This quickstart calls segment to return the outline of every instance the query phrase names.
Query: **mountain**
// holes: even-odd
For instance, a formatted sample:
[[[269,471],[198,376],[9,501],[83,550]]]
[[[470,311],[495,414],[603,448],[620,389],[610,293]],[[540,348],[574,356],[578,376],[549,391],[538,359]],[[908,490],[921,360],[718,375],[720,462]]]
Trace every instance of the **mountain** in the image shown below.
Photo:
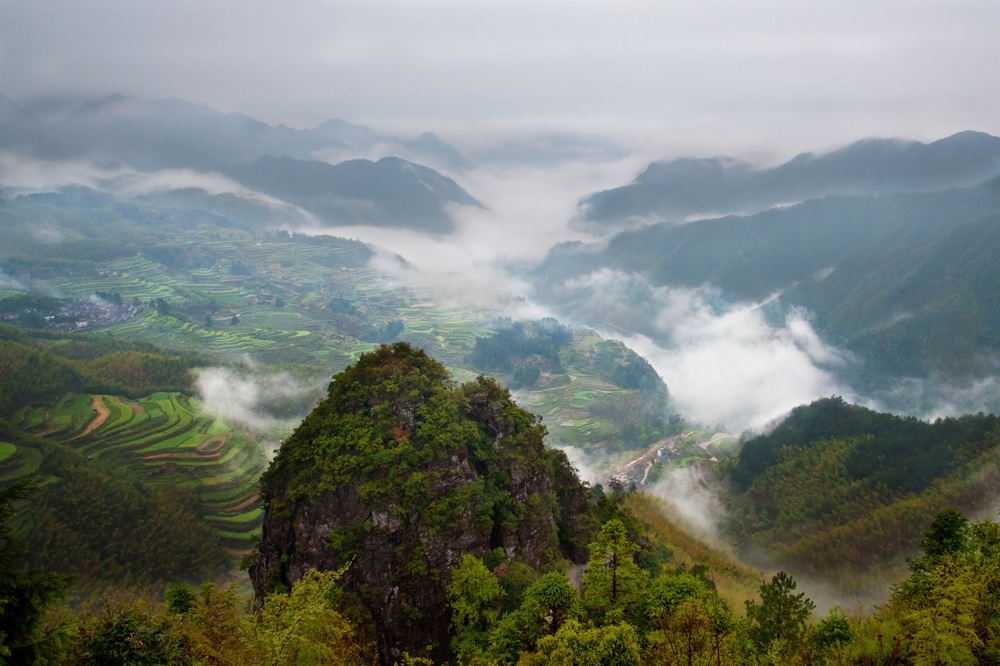
[[[413,154],[430,157],[436,163],[453,170],[460,171],[467,170],[472,166],[457,149],[430,132],[425,132],[413,139],[397,139],[400,145]]]
[[[593,194],[583,200],[578,224],[591,229],[612,228],[633,222],[682,221],[695,216],[717,216],[732,213],[751,213],[779,205],[836,194],[875,194],[925,191],[972,185],[1000,174],[1000,138],[978,132],[966,131],[928,144],[890,139],[867,139],[826,154],[803,153],[775,168],[759,168],[743,161],[723,157],[682,159],[652,163],[628,185]]]
[[[438,664],[448,657],[448,646],[438,643],[449,631],[449,608],[445,587],[464,553],[482,558],[492,554],[536,568],[566,558],[584,562],[590,527],[586,492],[563,453],[543,447],[544,430],[535,416],[517,407],[506,390],[484,377],[452,388],[445,367],[403,342],[362,355],[359,362],[333,377],[328,396],[284,442],[261,482],[265,511],[263,530],[250,572],[258,602],[274,589],[289,588],[311,569],[336,569],[349,564],[343,579],[345,591],[360,614],[373,624],[382,663],[393,664],[405,650],[416,656],[428,650]]]
[[[853,587],[885,565],[902,569],[902,555],[915,552],[934,516],[950,506],[976,512],[992,501],[1000,474],[1000,420],[995,415],[971,415],[928,422],[877,412],[832,397],[797,408],[770,433],[747,440],[728,473],[734,485],[730,530],[739,535],[747,552],[763,552],[799,573],[820,574]]]
[[[1000,289],[1000,273],[993,259],[1000,250],[1000,178],[978,186],[935,192],[871,196],[833,196],[746,216],[704,220],[681,225],[662,223],[618,234],[603,245],[567,244],[553,249],[535,277],[539,295],[565,313],[578,315],[589,323],[655,335],[655,308],[603,308],[581,278],[607,268],[653,287],[715,288],[720,304],[768,302],[764,310],[778,323],[793,309],[807,310],[815,329],[829,343],[846,348],[860,357],[857,381],[886,383],[888,377],[940,375],[953,378],[975,376],[1000,350],[1000,324],[994,304]]]
[[[148,102],[114,95],[102,100],[83,104],[61,122],[54,123],[51,128],[76,154],[104,161],[118,161],[144,171],[172,168],[188,168],[200,171],[217,170],[226,165],[249,162],[268,154],[308,157],[311,152],[332,147],[345,148],[346,144],[320,134],[280,127],[273,127],[239,113],[222,113],[209,107],[175,99],[161,99]]]
[[[63,119],[45,124],[45,131],[64,145],[65,156],[93,156],[107,160],[116,160],[143,170],[170,168],[216,169],[223,165],[252,162],[266,155],[313,159],[320,153],[348,155],[365,153],[382,144],[385,150],[404,152],[416,159],[427,157],[433,160],[446,154],[448,160],[461,159],[458,151],[431,134],[411,139],[383,136],[366,127],[339,120],[329,120],[312,129],[293,129],[284,125],[272,126],[240,113],[224,113],[207,106],[176,99],[139,100],[116,94],[103,99],[84,103]],[[0,113],[0,122],[7,122],[7,113]]]
[[[368,225],[415,228],[436,233],[444,233],[453,230],[453,224],[443,208],[450,203],[483,207],[452,180],[428,168],[397,158],[383,158],[376,162],[365,160],[352,160],[335,165],[323,162],[282,157],[265,156],[250,164],[227,167],[224,172],[248,187],[303,207],[332,225]]]
[[[342,161],[346,157],[389,151],[420,159],[422,155],[455,170],[467,166],[458,150],[428,132],[410,140],[383,136],[365,127],[338,120],[327,121],[314,129],[298,130],[282,125],[274,127],[241,113],[226,113],[178,99],[137,100],[114,94],[101,100],[84,103],[62,120],[42,123],[7,98],[0,99],[0,147],[43,159],[87,159],[99,165],[124,165],[145,172],[175,169],[223,173],[248,187],[306,209],[330,225],[372,224],[446,233],[453,227],[444,207],[454,203],[476,206],[481,204],[450,179],[429,168],[394,157],[385,157],[376,162],[357,159]]]

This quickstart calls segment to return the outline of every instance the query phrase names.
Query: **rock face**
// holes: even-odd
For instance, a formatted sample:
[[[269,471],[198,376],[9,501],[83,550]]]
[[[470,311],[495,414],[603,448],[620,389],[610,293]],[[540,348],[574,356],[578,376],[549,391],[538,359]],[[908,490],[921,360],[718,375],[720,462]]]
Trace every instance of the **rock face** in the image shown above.
[[[561,559],[585,561],[590,532],[585,490],[562,453],[543,448],[544,428],[535,416],[514,405],[507,391],[486,377],[455,388],[443,366],[402,342],[363,355],[359,362],[333,378],[328,396],[283,445],[261,483],[266,505],[262,536],[250,572],[258,602],[270,591],[288,587],[311,569],[347,568],[343,584],[362,621],[374,635],[382,662],[393,663],[404,651],[442,661],[448,659],[448,611],[445,592],[451,571],[463,554],[503,556],[536,567]]]

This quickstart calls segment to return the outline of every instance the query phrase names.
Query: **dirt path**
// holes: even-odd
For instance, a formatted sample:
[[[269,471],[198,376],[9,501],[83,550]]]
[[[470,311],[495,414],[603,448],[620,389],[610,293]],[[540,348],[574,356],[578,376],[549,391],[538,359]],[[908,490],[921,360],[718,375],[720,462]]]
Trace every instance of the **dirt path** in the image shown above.
[[[72,441],[89,435],[106,422],[110,415],[110,411],[100,396],[94,395],[89,406],[97,412],[97,415],[80,434],[67,441]]]
[[[226,435],[216,435],[205,440],[196,447],[196,451],[200,454],[209,454],[219,452],[223,447],[226,441]]]
[[[732,436],[726,433],[716,433],[709,441],[699,443],[699,447],[711,456],[710,461],[713,462],[718,462],[717,458],[709,449],[710,444],[711,444],[722,439],[731,438]]]
[[[226,513],[238,513],[251,506],[259,500],[259,495],[255,492],[252,496],[240,503],[225,510]]]
[[[635,472],[631,469],[641,463],[645,463],[645,469],[641,479],[637,485],[641,487],[645,484],[651,468],[658,457],[658,453],[661,448],[668,450],[672,453],[676,453],[677,447],[692,431],[686,432],[659,440],[651,446],[643,453],[634,459],[612,470],[609,478],[613,479],[616,476],[628,479]],[[717,458],[709,451],[708,447],[711,443],[732,436],[724,433],[716,433],[710,440],[697,444],[710,455],[710,462],[718,462]]]
[[[676,448],[678,442],[682,440],[685,435],[683,434],[662,439],[650,446],[647,450],[637,457],[625,464],[614,469],[609,478],[613,479],[616,476],[622,476],[627,478],[631,469],[640,463],[646,463],[646,467],[642,479],[637,485],[641,486],[644,484],[654,460],[661,448],[666,448],[672,451]]]

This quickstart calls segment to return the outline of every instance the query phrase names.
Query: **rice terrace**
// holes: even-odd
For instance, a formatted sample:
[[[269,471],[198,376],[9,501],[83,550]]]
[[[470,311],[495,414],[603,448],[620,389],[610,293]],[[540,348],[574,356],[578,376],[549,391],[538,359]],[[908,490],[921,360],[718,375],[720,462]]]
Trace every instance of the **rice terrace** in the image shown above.
[[[223,537],[226,547],[236,551],[245,551],[249,538],[259,526],[261,510],[253,506],[257,495],[256,482],[266,463],[264,455],[251,437],[226,425],[220,420],[204,414],[197,400],[176,392],[163,392],[135,400],[110,395],[66,394],[52,407],[26,407],[16,412],[14,423],[28,432],[40,434],[71,447],[91,460],[98,460],[111,471],[124,467],[154,482],[197,489],[203,503],[205,518]],[[1,469],[4,480],[33,473],[41,460],[31,449],[22,449],[4,459]]]

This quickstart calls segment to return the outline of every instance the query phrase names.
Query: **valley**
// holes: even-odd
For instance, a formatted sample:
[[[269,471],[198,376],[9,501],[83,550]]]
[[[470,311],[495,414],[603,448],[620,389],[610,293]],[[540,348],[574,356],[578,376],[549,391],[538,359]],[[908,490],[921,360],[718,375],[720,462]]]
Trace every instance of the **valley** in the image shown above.
[[[531,226],[490,210],[491,198],[461,185],[503,182],[505,166],[475,165],[433,134],[410,139],[335,120],[301,131],[174,100],[141,101],[113,95],[51,122],[0,107],[0,145],[30,161],[92,160],[93,174],[39,187],[0,182],[0,487],[14,533],[45,571],[74,578],[65,595],[72,608],[142,587],[159,600],[228,618],[228,634],[252,643],[284,622],[285,600],[309,593],[326,625],[343,632],[344,663],[427,659],[434,663],[545,663],[564,644],[589,644],[597,654],[615,640],[651,664],[699,632],[703,663],[811,663],[893,663],[902,648],[927,651],[917,618],[944,612],[971,571],[990,584],[996,524],[978,519],[995,504],[1000,472],[1000,431],[996,411],[998,186],[996,137],[966,131],[931,143],[866,141],[766,168],[721,157],[652,162],[630,183],[581,197],[572,218],[546,221],[551,247],[488,247]],[[801,615],[784,638],[768,628],[771,594],[795,601]],[[982,621],[961,640],[985,660],[995,631]],[[133,609],[133,615],[196,634],[191,621]],[[979,587],[977,617],[990,615],[995,590]],[[392,239],[398,254],[340,232]],[[260,611],[234,610],[251,586]],[[830,625],[855,637],[823,644]],[[424,157],[442,171],[377,150]]]

